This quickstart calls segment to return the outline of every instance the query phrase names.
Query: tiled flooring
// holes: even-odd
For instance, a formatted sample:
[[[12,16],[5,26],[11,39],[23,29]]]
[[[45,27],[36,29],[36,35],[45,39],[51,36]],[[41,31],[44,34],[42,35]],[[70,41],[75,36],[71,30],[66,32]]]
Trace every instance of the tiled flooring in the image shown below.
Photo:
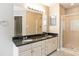
[[[67,49],[63,49],[65,50],[56,51],[49,56],[79,56],[78,52],[71,50]]]
[[[49,56],[74,56],[74,55],[67,53],[63,51],[57,51],[53,53]]]

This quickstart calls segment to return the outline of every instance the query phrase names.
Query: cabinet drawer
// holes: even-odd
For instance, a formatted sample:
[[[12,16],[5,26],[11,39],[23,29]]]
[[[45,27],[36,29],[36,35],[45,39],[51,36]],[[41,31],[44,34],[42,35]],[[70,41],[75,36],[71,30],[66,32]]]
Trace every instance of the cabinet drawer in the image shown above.
[[[39,42],[32,43],[32,49],[34,47],[41,46],[41,41]]]
[[[31,44],[27,44],[29,45],[24,45],[17,48],[19,48],[19,52],[23,52],[28,50],[31,49]]]
[[[31,56],[31,50],[29,50],[19,53],[19,56]]]

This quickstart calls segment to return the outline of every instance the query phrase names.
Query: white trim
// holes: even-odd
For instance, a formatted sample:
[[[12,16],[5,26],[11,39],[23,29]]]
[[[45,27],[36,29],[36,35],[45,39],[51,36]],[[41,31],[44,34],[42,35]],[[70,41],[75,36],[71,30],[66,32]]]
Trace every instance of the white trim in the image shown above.
[[[63,30],[64,30],[62,26],[64,26],[63,22],[63,18],[61,18],[61,38],[60,45],[61,43],[61,47],[62,49],[64,44],[63,43]]]

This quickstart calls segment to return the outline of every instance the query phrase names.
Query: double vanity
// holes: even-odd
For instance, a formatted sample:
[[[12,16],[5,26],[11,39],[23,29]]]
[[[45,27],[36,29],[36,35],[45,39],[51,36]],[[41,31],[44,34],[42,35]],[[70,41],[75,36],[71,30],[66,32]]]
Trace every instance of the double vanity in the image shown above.
[[[58,43],[57,45],[58,39],[58,34],[54,33],[43,33],[39,34],[31,35],[23,36],[13,37],[13,41],[17,49],[18,50],[14,52],[17,53],[18,56],[44,56],[49,55],[53,52],[57,50],[57,47]]]

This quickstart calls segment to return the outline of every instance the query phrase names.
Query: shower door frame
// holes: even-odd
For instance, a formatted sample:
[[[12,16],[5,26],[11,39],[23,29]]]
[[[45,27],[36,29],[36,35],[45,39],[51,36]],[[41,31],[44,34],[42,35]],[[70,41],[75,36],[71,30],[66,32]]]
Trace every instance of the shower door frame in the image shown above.
[[[63,48],[65,48],[64,45],[64,33],[62,29],[62,23],[64,26],[63,21],[63,17],[68,16],[72,16],[79,15],[79,13],[71,13],[73,14],[64,15],[60,16],[60,20],[61,18],[60,23],[60,34],[61,32],[60,36],[61,34],[60,46],[61,50]]]

